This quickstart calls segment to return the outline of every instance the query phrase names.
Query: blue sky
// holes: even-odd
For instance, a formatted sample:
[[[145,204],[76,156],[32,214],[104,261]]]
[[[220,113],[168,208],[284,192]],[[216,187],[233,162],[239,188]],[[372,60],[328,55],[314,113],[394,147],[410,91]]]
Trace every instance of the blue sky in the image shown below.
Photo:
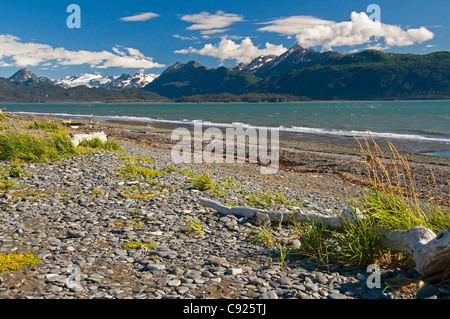
[[[8,1],[0,0],[0,76],[8,77],[21,68],[27,68],[38,75],[56,79],[81,73],[99,73],[105,75],[118,75],[124,73],[134,73],[142,69],[147,73],[159,74],[174,63],[195,60],[208,67],[231,66],[241,62],[245,63],[262,54],[280,54],[296,44],[322,51],[333,50],[343,53],[350,53],[372,48],[388,52],[425,54],[437,51],[450,51],[450,23],[448,17],[450,10],[450,0],[424,0],[397,1],[372,0],[368,1],[344,0],[339,1],[307,0],[212,1],[144,0],[123,1],[47,0],[22,0]],[[66,10],[70,4],[77,4],[80,9],[81,28],[68,28],[66,19],[72,14]],[[378,10],[367,12],[367,7],[375,3],[380,10],[380,21],[376,23]]]

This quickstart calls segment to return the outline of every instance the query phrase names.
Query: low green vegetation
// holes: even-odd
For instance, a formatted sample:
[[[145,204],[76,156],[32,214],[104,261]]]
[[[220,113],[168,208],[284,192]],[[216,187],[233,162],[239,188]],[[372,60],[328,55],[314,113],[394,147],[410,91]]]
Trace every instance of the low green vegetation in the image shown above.
[[[230,187],[221,183],[217,183],[212,179],[211,175],[204,171],[202,171],[198,174],[193,172],[189,170],[184,170],[184,175],[188,177],[193,184],[196,189],[203,191],[211,191],[215,196],[220,197],[226,197],[226,194],[223,189]]]
[[[245,199],[242,204],[244,204],[247,206],[255,208],[267,209],[272,208],[276,205],[287,205],[291,206],[302,207],[298,203],[287,200],[285,194],[282,190],[276,191],[267,190],[261,193],[250,192],[246,190],[242,190],[238,193],[245,196]]]
[[[129,162],[125,167],[119,170],[118,175],[126,179],[130,179],[151,178],[162,176],[164,173],[163,172],[147,168],[140,167],[135,164],[131,162]]]
[[[9,162],[10,166],[9,173],[8,172],[9,177],[14,178],[19,178],[25,175],[25,174],[21,167],[21,166],[26,163],[23,160],[19,159],[15,159]]]
[[[360,162],[365,167],[365,171],[359,174],[365,178],[369,187],[361,193],[359,198],[355,201],[354,205],[364,211],[368,218],[378,225],[384,228],[395,229],[408,229],[417,226],[423,226],[432,230],[436,233],[446,229],[450,226],[450,207],[446,204],[439,204],[432,199],[420,201],[416,182],[406,157],[398,153],[394,146],[389,142],[390,152],[388,161],[385,155],[375,141],[372,140],[373,145],[370,145],[369,141],[365,140],[365,145],[360,145],[364,160]],[[434,179],[432,170],[431,173],[433,179]],[[433,189],[433,184],[429,186]]]
[[[1,254],[0,257],[0,272],[2,272],[6,270],[4,269],[17,270],[25,266],[31,265],[35,265],[40,264],[40,259],[36,256],[32,254],[29,254],[19,255],[15,253],[11,253],[7,254]]]
[[[37,133],[19,132],[14,131],[0,134],[0,160],[4,160],[8,161],[15,160],[22,160],[26,162],[37,163],[42,163],[49,162],[72,156],[79,154],[77,149],[73,145],[70,139],[66,136],[50,133],[46,135],[42,135]]]
[[[34,120],[32,125],[31,123],[28,128],[32,129],[49,132],[56,133],[61,133],[65,134],[68,133],[67,129],[63,126],[57,123],[48,121],[40,121]]]
[[[186,226],[185,229],[187,232],[192,234],[197,237],[205,233],[205,232],[202,225],[199,221],[194,218],[190,218],[188,221]]]
[[[125,242],[124,248],[134,249],[138,249],[144,246],[145,247],[146,247],[149,249],[155,249],[157,245],[152,243],[144,242],[137,242],[133,243],[131,242],[127,242],[126,244]]]
[[[156,163],[152,159],[144,157],[133,157],[120,155],[120,156],[117,157],[127,160],[131,160],[135,161],[151,163]]]
[[[193,183],[196,188],[202,191],[211,190],[212,190],[218,187],[217,186],[209,174],[203,171],[198,174],[195,174],[188,179]]]
[[[261,228],[257,227],[253,227],[252,230],[249,240],[252,243],[257,243],[261,244],[265,246],[270,246],[274,244],[275,240],[269,228],[265,227]]]
[[[363,268],[371,264],[386,266],[410,268],[415,265],[412,256],[395,251],[381,244],[381,234],[384,229],[407,229],[417,226],[423,226],[429,228],[436,234],[450,227],[450,210],[448,205],[435,203],[431,199],[427,201],[419,199],[414,177],[406,158],[398,153],[392,145],[390,157],[385,156],[379,147],[373,140],[373,146],[366,140],[365,147],[361,147],[362,153],[362,163],[367,171],[359,173],[368,185],[359,196],[350,202],[354,214],[342,224],[340,228],[331,228],[319,222],[297,222],[292,219],[288,227],[295,231],[295,236],[300,242],[299,248],[289,250],[290,254],[315,260],[318,264],[328,266],[333,265],[358,267]],[[280,239],[273,236],[270,228],[255,229],[250,236],[250,242],[263,244],[273,248]],[[270,198],[273,202],[273,197],[267,195],[263,197],[256,197],[248,201],[249,206],[261,208],[264,198]],[[285,261],[286,255],[280,245],[280,255]],[[253,196],[253,194],[243,191],[244,195]]]
[[[0,114],[0,122],[9,122],[10,120],[5,114],[4,115],[2,111]]]
[[[123,148],[119,145],[117,141],[111,140],[109,140],[105,142],[102,141],[98,138],[94,138],[89,140],[85,139],[81,141],[78,147],[81,147],[85,149],[95,149],[93,150],[101,149],[109,151],[123,151]]]

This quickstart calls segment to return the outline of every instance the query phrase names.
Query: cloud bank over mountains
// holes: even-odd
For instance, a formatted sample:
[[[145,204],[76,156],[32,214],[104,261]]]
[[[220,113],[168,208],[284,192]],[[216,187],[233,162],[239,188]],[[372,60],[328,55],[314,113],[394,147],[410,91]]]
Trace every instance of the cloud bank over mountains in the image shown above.
[[[158,68],[164,67],[165,65],[154,62],[152,57],[147,57],[137,49],[116,46],[111,50],[114,52],[106,51],[88,51],[84,50],[72,51],[61,47],[56,48],[49,45],[31,42],[24,42],[18,37],[11,35],[0,35],[0,66],[15,66],[19,67],[38,66],[50,67],[81,65],[86,64],[93,68],[104,69],[112,67],[145,69]]]
[[[179,50],[174,52],[183,54],[194,53],[205,56],[209,56],[217,58],[222,62],[229,59],[234,60],[239,63],[248,63],[257,57],[263,55],[282,55],[287,49],[282,45],[274,45],[266,42],[266,48],[261,49],[253,44],[252,40],[249,38],[242,39],[241,43],[237,43],[231,40],[223,38],[218,45],[206,44],[202,49],[196,49],[192,47],[188,49]]]
[[[365,12],[352,12],[349,21],[337,22],[316,17],[299,15],[272,19],[266,22],[253,20],[247,21],[243,15],[221,11],[213,13],[203,11],[199,13],[180,15],[176,18],[189,24],[180,34],[173,34],[174,37],[184,41],[191,41],[195,44],[172,51],[179,54],[194,54],[217,58],[221,62],[232,60],[238,63],[247,63],[262,55],[280,55],[287,50],[282,44],[274,44],[267,41],[259,41],[261,45],[256,43],[264,34],[273,33],[280,36],[280,40],[293,39],[303,48],[320,47],[322,51],[330,51],[338,47],[346,46],[355,49],[384,49],[408,46],[428,41],[434,38],[434,33],[424,27],[403,29],[399,26],[372,20]],[[0,67],[33,67],[38,66],[49,69],[55,69],[62,66],[75,66],[86,65],[96,69],[105,69],[113,67],[123,68],[146,69],[162,68],[166,65],[154,61],[154,58],[145,55],[139,49],[116,45],[109,51],[68,50],[64,48],[36,42],[26,42],[11,34],[0,34]],[[131,23],[148,20],[161,16],[157,13],[146,12],[120,18],[121,23]],[[240,27],[237,33],[236,23]],[[212,39],[218,39],[215,43]]]
[[[322,51],[331,51],[336,47],[348,46],[352,47],[366,45],[365,49],[376,49],[380,50],[411,45],[424,42],[434,38],[434,34],[424,27],[403,30],[400,26],[386,24],[370,19],[366,13],[351,12],[350,21],[337,22],[310,16],[294,16],[276,19],[266,22],[258,22],[257,24],[266,26],[258,28],[258,32],[270,32],[291,38],[295,37],[296,43],[305,48],[320,47]],[[219,44],[206,43],[201,49],[190,47],[188,49],[176,50],[175,53],[187,54],[192,53],[219,58],[221,62],[231,58],[237,62],[247,63],[260,55],[278,55],[287,50],[281,45],[272,44],[267,42],[265,49],[259,49],[248,36],[239,44],[223,36]],[[237,21],[243,21],[243,16],[236,20],[230,19],[219,20],[219,17],[232,16],[219,11],[216,15],[203,13],[195,19],[191,16],[189,21],[198,23],[186,29],[193,30],[216,30],[220,27],[228,26]]]
[[[433,39],[434,34],[424,27],[404,30],[398,26],[386,24],[370,19],[364,11],[363,13],[352,12],[350,21],[335,23],[318,24],[304,28],[294,35],[299,45],[305,47],[309,47],[322,46],[322,51],[331,51],[333,47],[348,46],[354,46],[366,44],[372,46],[380,46],[384,44],[386,49],[397,46],[399,47],[412,45],[417,43],[421,43]]]

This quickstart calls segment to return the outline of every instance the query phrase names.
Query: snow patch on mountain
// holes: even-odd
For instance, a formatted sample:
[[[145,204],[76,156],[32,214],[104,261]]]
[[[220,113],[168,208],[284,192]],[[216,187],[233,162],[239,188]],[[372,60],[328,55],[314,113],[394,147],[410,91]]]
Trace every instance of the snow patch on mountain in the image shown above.
[[[99,74],[92,74],[84,73],[79,75],[73,76],[67,76],[61,80],[54,80],[54,83],[63,87],[68,88],[80,86],[84,85],[90,88],[98,88],[98,87],[110,89],[138,88],[142,88],[154,80],[159,75],[151,74],[147,74],[140,72],[133,75],[125,74],[118,76],[103,76]]]

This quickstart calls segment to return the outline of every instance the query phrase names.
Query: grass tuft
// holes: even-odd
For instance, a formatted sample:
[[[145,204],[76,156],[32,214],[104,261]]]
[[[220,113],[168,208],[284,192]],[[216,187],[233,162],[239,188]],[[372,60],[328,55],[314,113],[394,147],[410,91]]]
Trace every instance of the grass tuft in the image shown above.
[[[186,230],[187,231],[197,237],[198,236],[203,235],[205,232],[202,225],[199,221],[194,218],[190,218],[187,223]]]
[[[392,229],[408,229],[417,226],[427,227],[436,233],[446,229],[450,226],[450,206],[436,204],[430,201],[420,201],[415,179],[406,157],[400,154],[391,143],[389,143],[390,153],[388,159],[374,140],[372,139],[373,146],[371,146],[368,140],[364,139],[365,148],[360,144],[363,160],[359,162],[365,167],[365,172],[360,172],[360,176],[365,179],[369,187],[361,193],[355,204],[361,208],[370,220],[382,227]]]
[[[102,141],[98,138],[94,138],[90,140],[85,139],[80,142],[79,145],[80,146],[87,149],[101,149],[109,151],[123,151],[123,149],[118,143],[118,142],[113,140],[109,140],[105,142]]]
[[[164,173],[160,171],[156,171],[151,169],[145,168],[140,167],[133,163],[128,163],[125,167],[120,170],[119,170],[118,174],[124,178],[128,179],[132,179],[132,178],[136,179],[149,177],[153,177],[162,176]]]
[[[10,132],[8,133],[0,134],[0,159],[8,161],[17,160],[22,160],[26,162],[39,163],[43,163],[52,161],[71,156],[77,155],[78,151],[67,136],[57,135],[51,133],[45,136],[38,134],[34,134],[18,132]]]
[[[202,191],[211,190],[215,189],[217,187],[215,183],[209,174],[203,171],[198,174],[194,174],[193,176],[189,177],[189,180],[193,183],[196,188]]]

